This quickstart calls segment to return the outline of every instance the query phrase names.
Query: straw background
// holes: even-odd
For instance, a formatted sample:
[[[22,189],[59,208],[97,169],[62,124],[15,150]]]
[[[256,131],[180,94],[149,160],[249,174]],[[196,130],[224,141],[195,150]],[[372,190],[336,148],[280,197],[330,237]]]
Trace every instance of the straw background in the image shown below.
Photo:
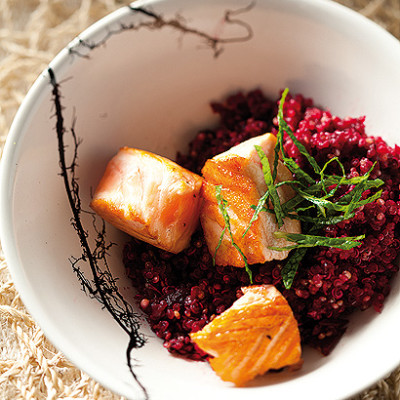
[[[14,115],[32,83],[53,57],[75,36],[95,21],[114,10],[129,3],[125,0],[0,0],[0,148],[2,148]],[[50,344],[24,307],[9,275],[6,262],[0,252],[0,400],[9,399],[109,399],[115,400],[123,398],[110,392],[76,368],[58,351]],[[374,20],[400,39],[400,0],[337,0],[341,3],[357,11]],[[388,377],[352,400],[400,400],[400,367]]]

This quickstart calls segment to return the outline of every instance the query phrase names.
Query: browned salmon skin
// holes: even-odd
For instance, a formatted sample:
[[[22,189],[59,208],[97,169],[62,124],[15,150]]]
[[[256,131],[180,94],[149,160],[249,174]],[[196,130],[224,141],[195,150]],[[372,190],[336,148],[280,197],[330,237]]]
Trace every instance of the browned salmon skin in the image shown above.
[[[201,200],[200,192],[203,181],[201,177],[183,168],[167,158],[145,151],[123,146],[108,164],[90,205],[94,211],[111,224],[129,234],[153,245],[173,253],[177,253],[187,247],[191,236],[198,224]]]
[[[220,315],[216,317],[200,331],[191,334],[191,339],[201,349],[212,356],[209,360],[211,367],[222,380],[232,382],[238,386],[242,386],[257,376],[265,373],[271,369],[275,370],[290,366],[294,368],[301,365],[301,353],[300,336],[297,322],[289,305],[280,292],[272,285],[261,285],[242,288],[244,295],[234,302],[232,306]]]
[[[222,196],[227,202],[227,208],[234,240],[246,257],[249,264],[262,263],[275,259],[281,260],[287,257],[288,251],[269,250],[270,246],[283,247],[290,245],[285,239],[276,239],[273,233],[280,230],[285,232],[300,233],[300,222],[296,220],[285,218],[283,226],[279,228],[274,215],[267,212],[262,212],[243,238],[243,235],[254,213],[252,206],[257,205],[260,198],[267,190],[260,160],[254,145],[260,145],[267,157],[273,170],[274,150],[277,138],[271,134],[266,134],[248,140],[207,161],[202,171],[205,182],[203,186],[203,196],[204,200],[200,214],[200,218],[207,244],[211,254],[215,256],[216,265],[230,265],[243,268],[245,264],[242,256],[234,247],[228,232],[226,232],[217,252],[215,252],[225,225],[225,221],[219,208],[215,187],[222,184]],[[277,169],[277,181],[292,180],[292,175],[283,164],[279,161]],[[277,189],[282,204],[294,195],[292,189],[286,184]]]

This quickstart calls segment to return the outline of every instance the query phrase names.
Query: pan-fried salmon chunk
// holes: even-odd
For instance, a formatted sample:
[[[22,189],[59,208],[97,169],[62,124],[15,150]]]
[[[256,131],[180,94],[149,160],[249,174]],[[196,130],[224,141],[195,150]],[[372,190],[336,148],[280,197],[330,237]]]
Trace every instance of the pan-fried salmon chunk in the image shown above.
[[[221,195],[227,202],[227,208],[234,240],[246,257],[249,264],[262,263],[275,259],[281,260],[287,257],[288,251],[269,250],[269,246],[283,247],[292,244],[282,238],[278,239],[272,234],[277,231],[300,233],[300,221],[285,218],[283,226],[279,228],[274,215],[267,212],[260,212],[258,217],[244,237],[242,237],[254,213],[251,207],[257,205],[260,198],[267,190],[260,160],[254,145],[260,145],[268,159],[272,171],[276,138],[273,134],[265,134],[260,136],[250,139],[207,161],[202,171],[205,182],[203,186],[203,196],[204,200],[200,214],[200,218],[207,244],[211,254],[216,256],[215,260],[217,265],[230,265],[238,267],[245,267],[243,258],[233,246],[228,232],[226,232],[218,250],[215,254],[225,222],[218,205],[215,186],[222,185]],[[293,176],[280,160],[277,167],[277,182],[291,180]],[[294,196],[293,190],[286,184],[277,189],[282,204]]]
[[[243,386],[247,382],[271,369],[278,369],[289,366],[294,369],[302,365],[300,338],[297,322],[289,305],[280,292],[272,285],[261,285],[242,288],[244,295],[234,302],[230,308],[215,318],[200,331],[190,334],[192,341],[204,351],[212,356],[209,360],[210,365],[222,380],[232,382],[238,386]]]
[[[90,205],[94,211],[111,224],[131,235],[153,245],[173,253],[178,253],[188,245],[192,234],[198,225],[200,205],[201,203],[200,192],[203,181],[201,177],[183,168],[168,159],[145,151],[124,147],[111,159],[99,184]]]

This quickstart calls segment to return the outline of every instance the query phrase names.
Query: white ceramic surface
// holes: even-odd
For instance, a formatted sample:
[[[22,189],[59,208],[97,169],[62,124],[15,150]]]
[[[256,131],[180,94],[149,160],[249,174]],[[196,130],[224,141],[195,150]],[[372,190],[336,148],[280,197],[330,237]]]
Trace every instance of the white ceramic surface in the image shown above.
[[[60,84],[66,128],[70,127],[76,117],[75,131],[83,140],[79,150],[79,181],[83,206],[87,209],[91,190],[96,185],[108,159],[123,145],[147,149],[171,157],[188,142],[197,130],[214,123],[208,105],[211,100],[221,100],[231,92],[261,87],[267,95],[275,97],[280,89],[286,87],[312,97],[338,115],[367,115],[367,132],[385,137],[390,143],[399,142],[400,44],[382,29],[357,14],[329,1],[317,0],[257,0],[250,9],[231,17],[243,21],[251,27],[252,37],[248,40],[222,44],[223,50],[217,57],[200,36],[191,33],[183,34],[167,25],[153,30],[143,28],[111,34],[132,23],[151,22],[151,18],[124,8],[101,20],[79,37],[93,44],[108,36],[106,44],[89,51],[75,40],[55,58],[51,65]],[[110,389],[132,399],[142,398],[143,394],[128,371],[125,355],[128,337],[99,304],[84,294],[71,268],[69,257],[80,254],[79,242],[70,222],[71,215],[59,170],[54,112],[49,75],[45,70],[31,89],[17,115],[8,138],[1,165],[1,241],[11,273],[26,305],[52,342],[77,365]],[[400,304],[399,279],[397,279],[382,314],[364,313],[355,316],[344,338],[329,357],[322,358],[312,351],[306,351],[304,368],[293,374],[276,374],[259,379],[247,388],[236,388],[219,380],[205,363],[189,362],[169,355],[157,338],[144,325],[143,330],[150,338],[144,348],[133,352],[135,373],[148,391],[150,399],[242,399],[293,398],[337,400],[355,394],[393,370],[400,363]],[[224,11],[245,8],[250,2],[239,0],[169,0],[134,3],[163,15],[165,21],[180,15],[189,27],[225,38],[242,38],[248,33],[244,25],[223,23]],[[112,252],[112,269],[127,299],[132,296],[121,262],[121,249],[126,237],[109,226],[108,238],[121,244]],[[77,56],[71,49],[81,52],[88,57]],[[90,220],[83,219],[90,233]]]

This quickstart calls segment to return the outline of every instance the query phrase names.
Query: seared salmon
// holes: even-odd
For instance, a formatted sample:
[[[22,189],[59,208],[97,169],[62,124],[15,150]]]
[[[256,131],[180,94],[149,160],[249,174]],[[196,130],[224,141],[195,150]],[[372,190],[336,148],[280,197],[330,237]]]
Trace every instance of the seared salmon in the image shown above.
[[[257,376],[265,373],[271,369],[275,370],[290,366],[294,370],[302,365],[300,336],[297,322],[289,305],[280,292],[272,285],[260,285],[242,288],[244,295],[234,302],[230,308],[215,318],[200,331],[190,334],[192,341],[201,349],[210,355],[209,363],[215,372],[222,380],[232,382],[238,386],[242,386]]]
[[[192,234],[198,225],[201,200],[200,193],[203,180],[200,176],[185,169],[167,158],[145,151],[131,148],[123,147],[110,161],[96,190],[90,205],[95,212],[105,220],[128,234],[172,253],[178,253],[188,246]]]
[[[242,256],[234,247],[228,232],[226,232],[218,250],[215,254],[225,222],[218,205],[215,186],[222,185],[221,195],[227,202],[227,208],[234,240],[245,256],[249,264],[262,263],[275,259],[281,260],[287,257],[289,251],[281,251],[271,250],[267,247],[274,246],[283,247],[292,244],[283,239],[276,239],[273,234],[277,230],[294,233],[300,233],[300,221],[285,218],[283,226],[279,229],[274,215],[267,212],[262,212],[243,238],[243,235],[254,213],[251,207],[257,205],[260,198],[267,190],[260,159],[254,146],[258,145],[262,148],[268,159],[272,171],[276,138],[273,134],[266,134],[250,139],[207,161],[202,170],[202,174],[205,180],[202,193],[204,199],[200,214],[200,218],[206,241],[211,254],[215,256],[216,265],[230,265],[243,268],[245,264]],[[290,180],[293,176],[280,160],[277,167],[277,175],[276,182]],[[277,189],[282,204],[294,196],[293,190],[286,184]]]

